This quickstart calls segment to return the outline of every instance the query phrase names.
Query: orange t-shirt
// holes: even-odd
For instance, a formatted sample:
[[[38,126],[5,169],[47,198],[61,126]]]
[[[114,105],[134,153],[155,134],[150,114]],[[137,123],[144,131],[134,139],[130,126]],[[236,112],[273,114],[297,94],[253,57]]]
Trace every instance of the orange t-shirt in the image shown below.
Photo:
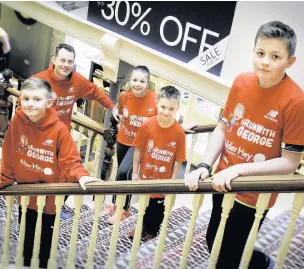
[[[242,163],[258,162],[277,158],[281,156],[281,150],[285,148],[285,144],[300,145],[304,145],[304,94],[300,87],[288,76],[287,76],[278,84],[270,88],[261,88],[258,83],[258,77],[253,73],[246,73],[237,77],[232,87],[226,104],[220,119],[223,122],[227,125],[225,132],[225,146],[220,158],[216,173],[231,166]],[[255,206],[258,198],[258,193],[241,193],[236,195],[237,200],[250,206]],[[278,194],[272,194],[268,207],[273,207]]]
[[[142,180],[163,179],[170,179],[172,175],[172,169],[175,161],[182,162],[186,160],[186,137],[183,129],[180,124],[176,121],[168,128],[162,128],[157,121],[157,115],[144,122],[138,131],[134,141],[133,146],[140,149],[141,154],[140,167],[140,175]],[[151,194],[151,198],[159,198],[164,197],[164,194]]]
[[[141,125],[146,119],[156,115],[157,111],[156,100],[156,94],[150,90],[149,90],[144,97],[135,97],[132,91],[128,92],[122,92],[119,97],[118,108],[119,114],[123,114],[123,108],[127,108],[128,112],[128,117],[122,121],[118,134],[117,139],[118,142],[124,145],[131,146],[133,142],[138,129]]]

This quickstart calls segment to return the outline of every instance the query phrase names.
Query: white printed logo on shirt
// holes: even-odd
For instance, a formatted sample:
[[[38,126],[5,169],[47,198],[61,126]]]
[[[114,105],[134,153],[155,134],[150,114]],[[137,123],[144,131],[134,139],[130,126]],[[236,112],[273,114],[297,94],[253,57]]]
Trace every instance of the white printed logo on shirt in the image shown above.
[[[175,141],[171,141],[168,145],[170,147],[171,147],[175,148],[176,146],[176,142]]]
[[[48,139],[42,144],[48,146],[53,146],[52,143],[53,145],[53,140],[52,139]]]
[[[46,175],[50,175],[54,174],[54,173],[51,168],[45,168],[44,171],[45,176]]]
[[[165,166],[161,166],[159,169],[159,172],[162,173],[166,172],[166,167]]]
[[[153,149],[154,143],[154,142],[151,138],[148,142],[147,154],[150,154],[152,149]]]
[[[263,116],[266,118],[272,121],[277,122],[279,121],[275,118],[278,116],[278,111],[273,110],[269,110],[271,111],[269,112],[265,115]]]

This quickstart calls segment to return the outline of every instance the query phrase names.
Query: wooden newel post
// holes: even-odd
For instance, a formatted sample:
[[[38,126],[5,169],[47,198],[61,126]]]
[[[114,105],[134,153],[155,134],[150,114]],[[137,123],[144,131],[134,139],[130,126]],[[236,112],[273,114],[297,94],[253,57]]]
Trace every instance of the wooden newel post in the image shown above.
[[[109,129],[105,130],[104,133],[104,140],[106,141],[106,145],[104,151],[104,156],[101,171],[101,179],[104,180],[108,181],[112,171],[113,163],[113,157],[115,154],[115,146],[117,138],[118,129],[117,124],[118,126],[118,123],[113,116],[112,114],[110,117],[110,125]]]
[[[9,109],[11,105],[11,104],[7,99],[9,95],[9,93],[6,88],[12,87],[11,83],[10,83],[9,79],[11,79],[13,75],[12,71],[8,69],[5,69],[2,74],[4,78],[4,80],[0,85],[0,145],[2,148],[2,143],[8,126],[9,116]]]

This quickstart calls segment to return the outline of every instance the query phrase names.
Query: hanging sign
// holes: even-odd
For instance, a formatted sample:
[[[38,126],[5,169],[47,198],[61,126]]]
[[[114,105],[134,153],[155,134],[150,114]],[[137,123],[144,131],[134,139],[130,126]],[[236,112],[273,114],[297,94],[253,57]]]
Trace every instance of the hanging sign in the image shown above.
[[[219,76],[220,74],[226,51],[235,10],[236,2],[215,2],[206,1],[200,2],[184,1],[180,2],[152,1],[147,2],[119,1],[89,1],[88,15],[87,20],[117,33],[160,52],[167,55],[182,61],[188,64],[190,68],[198,72],[209,72]]]

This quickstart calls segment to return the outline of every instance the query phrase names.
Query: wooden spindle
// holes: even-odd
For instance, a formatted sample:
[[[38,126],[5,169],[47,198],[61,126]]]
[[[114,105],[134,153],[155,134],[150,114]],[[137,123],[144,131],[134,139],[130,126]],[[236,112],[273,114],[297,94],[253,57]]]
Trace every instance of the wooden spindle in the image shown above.
[[[66,266],[67,269],[73,269],[74,267],[74,261],[75,257],[77,240],[78,234],[78,227],[79,223],[80,209],[83,203],[83,197],[82,195],[78,195],[74,197],[75,207],[75,214],[73,220],[72,234],[71,235],[70,246],[67,263]]]
[[[71,125],[72,127],[70,131],[71,135],[74,131],[75,133],[76,124],[73,122],[71,122]]]
[[[260,222],[263,217],[263,215],[268,206],[271,195],[271,193],[260,193],[259,196],[256,206],[255,220],[252,227],[248,237],[246,243],[242,256],[239,269],[244,269],[248,268],[252,255],[254,248],[254,246],[257,236]]]
[[[191,149],[190,147],[189,157],[187,159],[187,164],[185,169],[185,173],[184,177],[189,173],[192,162],[192,159],[194,150],[198,137],[199,134],[197,133],[193,134],[192,133]]]
[[[216,265],[219,255],[223,238],[226,223],[230,212],[233,207],[234,204],[235,194],[225,194],[223,199],[222,206],[223,210],[222,211],[220,224],[213,244],[209,263],[208,269],[215,269]]]
[[[91,148],[91,144],[92,138],[94,134],[95,133],[91,130],[88,130],[88,137],[87,142],[86,153],[85,157],[84,166],[86,169],[88,166],[89,156]]]
[[[197,218],[199,210],[202,205],[204,197],[204,194],[195,194],[193,197],[192,210],[192,214],[190,224],[188,229],[187,234],[184,245],[182,254],[180,267],[181,269],[186,268],[187,264],[187,262],[191,246],[193,236],[195,228]]]
[[[131,269],[135,268],[135,266],[137,258],[137,254],[141,239],[142,230],[143,222],[143,218],[145,214],[146,207],[148,206],[150,197],[149,195],[140,195],[139,200],[139,213],[136,227],[132,245],[130,262],[129,267]]]
[[[33,253],[31,261],[31,269],[35,269],[39,268],[39,256],[41,239],[42,221],[42,215],[45,204],[46,196],[38,196],[37,199],[37,203],[38,211],[37,209],[38,214],[36,223],[35,232],[34,245],[33,249]]]
[[[96,242],[98,231],[98,222],[101,208],[103,204],[104,199],[104,195],[96,195],[95,198],[95,209],[94,220],[92,230],[89,247],[88,252],[88,257],[85,269],[89,269],[93,268],[94,254],[95,250]]]
[[[2,261],[1,268],[6,267],[9,265],[9,248],[10,242],[11,224],[11,217],[12,209],[14,202],[14,196],[6,196],[7,215],[7,219],[6,223],[4,241],[3,248]]]
[[[20,224],[19,235],[17,252],[16,263],[16,268],[21,268],[23,265],[24,261],[23,254],[24,248],[24,244],[26,225],[26,217],[27,207],[29,204],[29,196],[22,196],[21,199],[21,203],[22,215]]]
[[[56,210],[56,214],[53,231],[52,242],[49,260],[48,261],[48,268],[50,269],[55,268],[57,267],[56,258],[57,248],[60,230],[60,216],[62,207],[64,203],[64,199],[65,197],[61,195],[57,195],[55,199]]]
[[[99,139],[97,144],[96,147],[95,155],[93,163],[92,171],[91,175],[94,177],[100,178],[100,175],[98,173],[98,167],[100,159],[101,151],[103,143],[103,137],[99,135],[98,135],[95,137]]]
[[[112,269],[114,264],[114,260],[116,252],[117,242],[119,234],[119,229],[121,213],[123,209],[123,207],[125,203],[126,195],[117,195],[116,200],[116,210],[115,215],[114,222],[111,239],[109,254],[106,266],[107,269]]]
[[[153,268],[160,268],[160,265],[163,251],[166,237],[167,232],[167,228],[170,215],[172,208],[175,202],[176,196],[175,194],[167,194],[165,198],[165,206],[164,219],[161,228],[158,241],[155,255],[154,264]]]
[[[80,152],[82,137],[82,136],[84,132],[84,127],[80,125],[79,128],[79,133],[77,146],[77,150]]]

